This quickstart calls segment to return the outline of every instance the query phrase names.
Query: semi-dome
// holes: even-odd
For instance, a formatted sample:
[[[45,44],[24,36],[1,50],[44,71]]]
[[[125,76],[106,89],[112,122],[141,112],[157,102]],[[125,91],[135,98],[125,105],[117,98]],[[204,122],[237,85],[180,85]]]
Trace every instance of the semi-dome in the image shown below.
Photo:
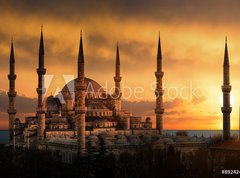
[[[106,92],[103,89],[103,87],[95,81],[89,78],[87,78],[85,77],[86,90],[88,93],[95,92]],[[78,80],[77,78],[73,80],[72,80],[65,85],[62,90],[63,92],[67,92],[74,93],[72,92],[76,91],[76,84]]]
[[[46,105],[49,106],[47,105],[54,106],[60,106],[61,104],[58,97],[55,97],[51,95],[51,96],[48,97],[46,101]]]

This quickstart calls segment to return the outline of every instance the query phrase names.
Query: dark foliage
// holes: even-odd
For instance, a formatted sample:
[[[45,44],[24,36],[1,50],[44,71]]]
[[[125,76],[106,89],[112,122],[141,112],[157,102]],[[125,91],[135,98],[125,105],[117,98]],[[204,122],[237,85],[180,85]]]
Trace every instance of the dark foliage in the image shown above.
[[[100,151],[96,154],[95,150],[88,150],[88,156],[79,157],[71,164],[67,164],[61,163],[58,156],[46,151],[30,150],[18,150],[14,152],[9,148],[0,148],[0,165],[1,177],[16,177],[20,178],[37,177],[67,177],[94,178],[92,177],[101,178],[130,178],[134,177],[139,178],[172,178],[176,177],[180,178],[182,177],[203,178],[213,177],[214,175],[220,175],[221,168],[230,169],[239,169],[240,154],[226,154],[223,162],[216,161],[219,156],[216,152],[212,153],[209,149],[202,149],[193,154],[181,154],[171,146],[167,149],[159,150],[152,149],[150,145],[140,149],[139,149],[134,153],[130,151],[124,152],[117,156],[110,154],[106,154],[106,150]]]

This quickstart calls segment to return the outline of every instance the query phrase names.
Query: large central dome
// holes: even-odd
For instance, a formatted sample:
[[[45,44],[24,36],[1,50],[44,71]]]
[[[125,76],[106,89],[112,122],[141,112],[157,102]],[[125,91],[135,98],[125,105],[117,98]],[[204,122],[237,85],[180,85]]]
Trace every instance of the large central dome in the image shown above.
[[[85,77],[86,91],[87,93],[100,92],[106,92],[103,89],[103,87],[95,81],[91,79]],[[76,92],[76,84],[78,80],[76,79],[73,80],[69,82],[63,87],[62,92],[66,92],[73,93],[75,90]]]
[[[104,90],[102,86],[95,81],[91,79],[87,78],[85,78],[86,90],[86,94],[85,98],[87,102],[86,101],[86,106],[91,105],[91,104],[96,105],[96,99],[103,99],[107,97],[108,96]],[[61,96],[64,102],[62,102],[63,106],[63,111],[64,109],[69,110],[73,110],[75,101],[75,97],[78,92],[80,92],[76,89],[77,83],[79,81],[78,79],[74,79],[66,84],[63,88],[61,92],[62,96]],[[88,112],[90,110],[92,110],[92,108],[88,108]]]

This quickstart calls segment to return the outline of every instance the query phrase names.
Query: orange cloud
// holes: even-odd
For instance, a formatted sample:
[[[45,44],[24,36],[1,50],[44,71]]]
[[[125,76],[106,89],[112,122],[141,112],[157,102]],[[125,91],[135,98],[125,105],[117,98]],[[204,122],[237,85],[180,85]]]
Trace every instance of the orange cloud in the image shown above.
[[[187,100],[165,98],[166,111],[164,123],[166,128],[192,128],[221,129],[221,110],[220,112],[221,101],[222,67],[225,35],[229,35],[229,49],[231,69],[231,83],[233,87],[232,94],[234,99],[232,117],[232,128],[237,128],[238,122],[239,91],[240,85],[238,77],[240,73],[240,62],[238,58],[240,49],[239,40],[239,24],[238,1],[227,2],[223,0],[216,2],[208,1],[204,2],[190,1],[185,0],[181,1],[154,1],[150,3],[143,1],[105,1],[105,3],[98,1],[85,2],[81,1],[59,1],[58,5],[52,2],[35,1],[5,1],[0,3],[1,19],[0,26],[0,77],[0,89],[8,91],[8,63],[10,47],[10,36],[14,36],[17,78],[16,83],[16,89],[19,95],[25,95],[31,98],[36,97],[37,76],[36,71],[38,63],[38,55],[40,24],[44,23],[45,55],[47,73],[59,76],[66,74],[76,74],[77,55],[79,42],[79,31],[83,27],[84,48],[86,63],[86,75],[103,85],[107,82],[109,86],[113,86],[116,41],[119,41],[120,48],[121,70],[124,83],[131,88],[141,87],[145,90],[141,95],[141,99],[130,98],[131,102],[140,102],[147,101],[144,105],[146,112],[135,113],[141,115],[154,115],[153,111],[154,107],[154,92],[150,84],[155,81],[157,38],[159,29],[161,32],[161,38],[163,55],[164,85],[166,86],[165,97],[169,88],[174,87],[179,93],[182,87],[189,87],[190,83],[197,89],[199,98],[194,97]],[[131,110],[139,106],[126,105],[126,109]],[[62,82],[55,81],[53,85],[63,86]],[[190,90],[184,90],[183,96],[188,96]],[[209,7],[215,11],[208,11]],[[170,93],[174,94],[174,89]]]

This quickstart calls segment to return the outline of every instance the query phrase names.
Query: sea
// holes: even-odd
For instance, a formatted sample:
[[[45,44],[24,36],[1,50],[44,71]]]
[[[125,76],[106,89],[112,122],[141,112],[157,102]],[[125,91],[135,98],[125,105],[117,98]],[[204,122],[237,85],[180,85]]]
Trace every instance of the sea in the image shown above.
[[[213,136],[220,135],[222,134],[222,130],[184,130],[187,131],[188,135],[191,136],[195,136],[202,137],[200,136],[208,137]],[[0,130],[0,144],[5,144],[9,143],[9,131],[7,130]],[[176,132],[180,130],[164,130],[163,133],[165,134],[174,135],[172,136],[176,135]],[[239,132],[238,130],[231,130],[231,135],[233,135],[238,136]]]

